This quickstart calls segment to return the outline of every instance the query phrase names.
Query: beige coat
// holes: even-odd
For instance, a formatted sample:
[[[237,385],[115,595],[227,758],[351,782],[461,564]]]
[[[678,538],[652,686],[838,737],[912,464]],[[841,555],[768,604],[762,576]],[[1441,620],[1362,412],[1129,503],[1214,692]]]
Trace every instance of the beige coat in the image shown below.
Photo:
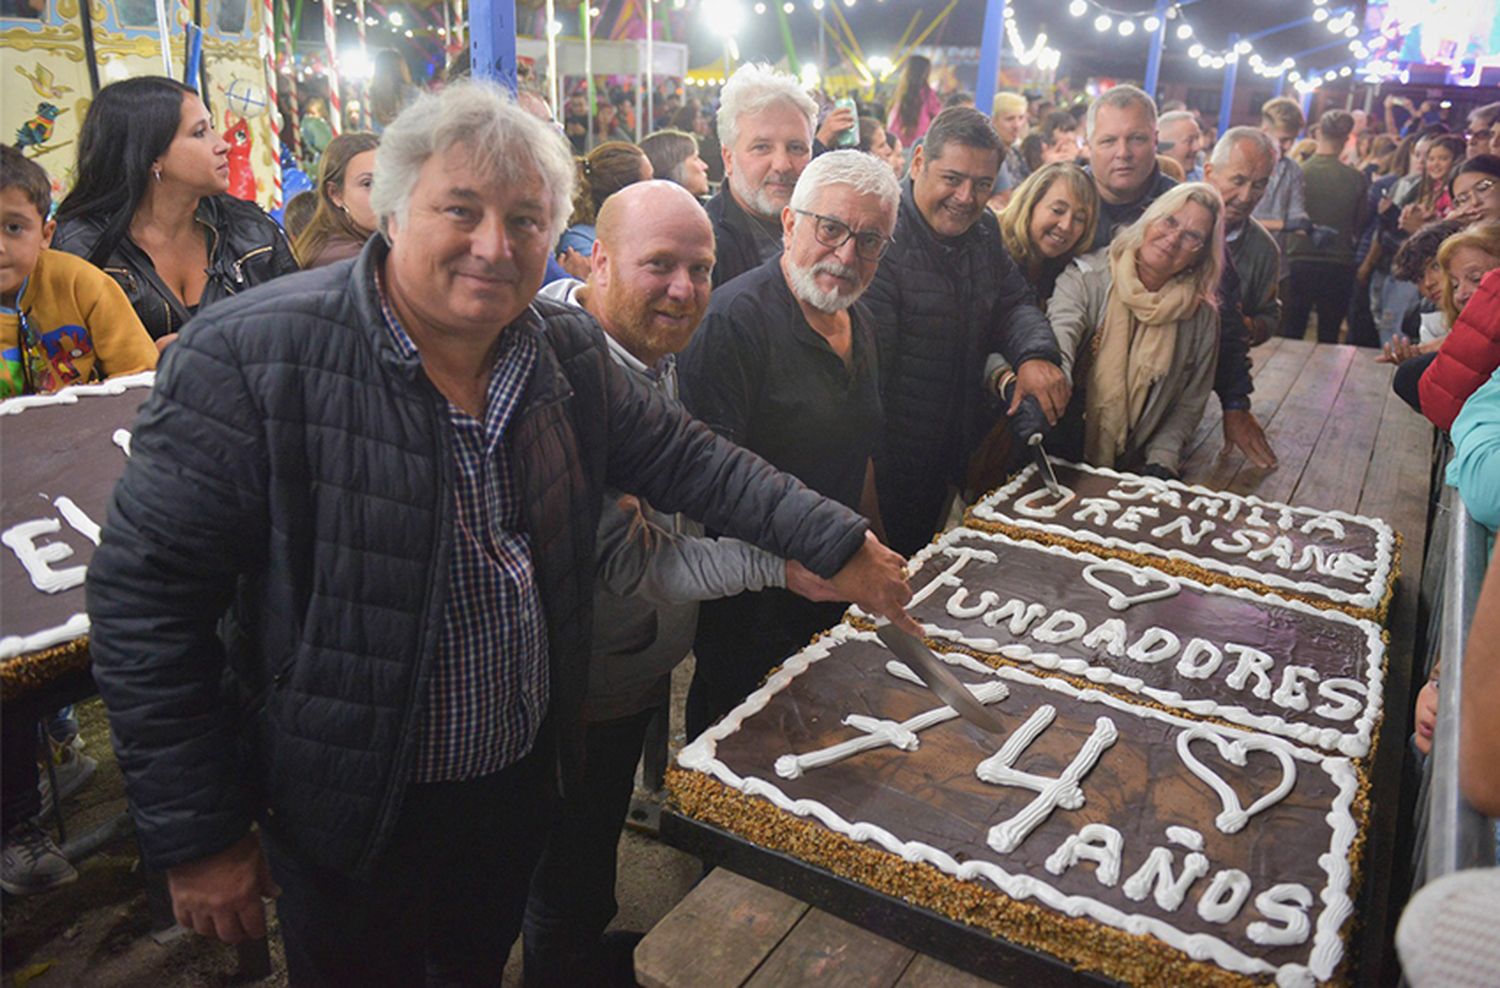
[[[1213,388],[1219,345],[1219,315],[1216,307],[1202,304],[1192,317],[1179,323],[1175,350],[1167,374],[1152,388],[1137,424],[1131,429],[1119,466],[1129,471],[1153,463],[1177,472],[1184,446],[1200,421]],[[1111,281],[1106,248],[1076,259],[1059,277],[1047,314],[1061,349],[1062,369],[1072,382],[1076,355],[1090,345],[1103,318]]]

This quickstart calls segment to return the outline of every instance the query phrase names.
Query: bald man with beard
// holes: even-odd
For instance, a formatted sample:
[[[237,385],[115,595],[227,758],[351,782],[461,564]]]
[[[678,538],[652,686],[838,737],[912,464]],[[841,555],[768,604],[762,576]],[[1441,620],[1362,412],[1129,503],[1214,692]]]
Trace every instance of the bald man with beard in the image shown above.
[[[692,648],[700,601],[777,586],[821,601],[834,600],[827,584],[802,567],[737,540],[705,538],[698,524],[616,491],[607,491],[599,529],[592,660],[585,706],[585,781],[566,801],[532,881],[524,927],[525,982],[528,986],[630,984],[631,952],[640,935],[617,931],[605,939],[604,930],[615,914],[616,853],[647,728],[657,709],[668,702],[670,673]],[[687,345],[707,309],[714,258],[714,232],[707,215],[691,194],[674,182],[650,181],[629,186],[606,200],[599,214],[588,282],[567,279],[546,285],[541,295],[586,309],[601,325],[612,357],[623,369],[676,402],[676,354]]]

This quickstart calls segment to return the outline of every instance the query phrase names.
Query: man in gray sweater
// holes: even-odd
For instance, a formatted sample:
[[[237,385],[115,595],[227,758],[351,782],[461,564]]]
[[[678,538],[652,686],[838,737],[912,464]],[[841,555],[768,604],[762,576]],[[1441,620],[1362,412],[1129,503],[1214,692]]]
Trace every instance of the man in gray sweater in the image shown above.
[[[780,586],[816,600],[833,600],[829,585],[803,567],[733,538],[704,538],[701,526],[684,516],[666,514],[635,497],[608,490],[599,527],[593,649],[586,701],[586,779],[578,798],[567,800],[531,884],[524,931],[526,985],[608,984],[629,974],[629,938],[600,939],[615,912],[616,853],[648,724],[657,708],[668,700],[670,671],[691,651],[699,601]],[[603,327],[611,355],[620,366],[672,400],[677,400],[676,353],[688,344],[707,307],[715,255],[713,229],[703,209],[684,189],[666,181],[634,184],[609,198],[600,211],[589,282],[567,279],[550,283],[540,294],[588,310]]]

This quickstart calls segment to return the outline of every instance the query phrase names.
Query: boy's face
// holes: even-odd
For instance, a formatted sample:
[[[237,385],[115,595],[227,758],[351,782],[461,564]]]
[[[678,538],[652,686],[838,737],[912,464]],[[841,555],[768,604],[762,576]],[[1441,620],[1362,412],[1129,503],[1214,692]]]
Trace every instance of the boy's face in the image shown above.
[[[0,298],[7,304],[13,304],[20,287],[35,268],[40,252],[49,246],[55,229],[55,221],[44,221],[36,207],[21,189],[13,187],[0,190]]]

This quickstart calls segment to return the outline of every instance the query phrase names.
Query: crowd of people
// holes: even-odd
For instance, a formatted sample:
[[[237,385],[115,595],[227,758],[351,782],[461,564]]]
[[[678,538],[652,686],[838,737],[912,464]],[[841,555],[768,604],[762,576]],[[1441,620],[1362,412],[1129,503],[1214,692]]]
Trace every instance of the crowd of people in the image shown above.
[[[265,934],[262,896],[274,894],[294,984],[494,979],[521,935],[528,984],[604,984],[626,976],[631,940],[603,935],[614,913],[615,855],[648,722],[666,702],[670,670],[694,653],[688,733],[704,730],[851,601],[909,627],[904,560],[941,530],[954,502],[982,491],[985,460],[1003,475],[1039,432],[1056,456],[1171,478],[1212,396],[1222,405],[1225,443],[1266,469],[1277,456],[1251,409],[1251,347],[1278,333],[1352,342],[1382,345],[1403,394],[1456,440],[1453,478],[1487,524],[1500,523],[1500,160],[1488,148],[1500,103],[1474,111],[1466,140],[1418,117],[1394,147],[1349,113],[1330,108],[1309,128],[1292,100],[1268,101],[1259,124],[1214,134],[1193,114],[1124,84],[1068,109],[1002,92],[989,113],[931,87],[927,60],[913,56],[888,107],[821,104],[788,74],[748,63],[726,82],[710,127],[700,106],[663,104],[665,124],[635,144],[615,113],[595,115],[598,143],[578,139],[572,104],[555,123],[540,99],[475,82],[381,96],[377,132],[347,132],[320,147],[312,200],[282,228],[255,205],[228,196],[227,148],[196,91],[164,78],[135,78],[103,87],[81,127],[76,184],[55,210],[41,166],[7,147],[0,182],[6,396],[161,367],[87,578],[94,664],[147,864],[166,873],[180,923],[229,942]],[[38,726],[5,724],[4,889],[25,895],[69,881],[74,871],[38,824]],[[1315,145],[1300,165],[1292,152],[1306,130]]]

